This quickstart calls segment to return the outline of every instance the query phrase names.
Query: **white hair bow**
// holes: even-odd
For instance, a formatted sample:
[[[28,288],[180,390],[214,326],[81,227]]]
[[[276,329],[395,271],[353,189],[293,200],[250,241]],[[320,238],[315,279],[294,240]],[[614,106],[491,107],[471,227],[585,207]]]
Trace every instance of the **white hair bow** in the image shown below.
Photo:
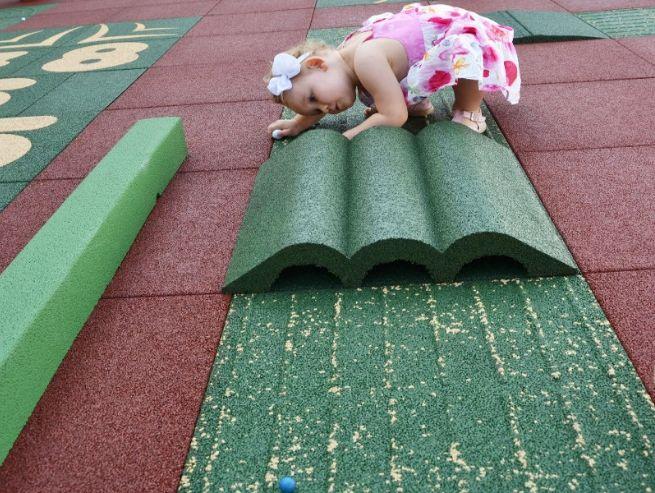
[[[268,84],[268,90],[274,95],[279,96],[282,92],[291,88],[292,84],[290,79],[297,75],[301,69],[301,62],[311,54],[306,53],[297,58],[287,53],[279,53],[274,58],[272,68],[272,77]]]

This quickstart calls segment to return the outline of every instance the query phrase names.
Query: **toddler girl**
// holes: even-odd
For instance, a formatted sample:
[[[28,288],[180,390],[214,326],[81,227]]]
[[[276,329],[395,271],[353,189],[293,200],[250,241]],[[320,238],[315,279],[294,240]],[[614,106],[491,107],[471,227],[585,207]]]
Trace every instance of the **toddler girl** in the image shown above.
[[[277,138],[296,135],[310,127],[328,113],[339,113],[353,106],[357,94],[366,107],[366,121],[343,133],[349,139],[366,129],[375,126],[402,126],[409,116],[426,116],[434,110],[428,96],[443,87],[452,85],[455,95],[452,120],[481,133],[487,128],[481,112],[482,91],[501,91],[510,103],[515,104],[519,101],[520,79],[517,55],[513,43],[513,29],[466,10],[446,5],[424,6],[414,3],[405,6],[398,14],[385,13],[368,18],[360,29],[348,35],[339,47],[335,49],[317,41],[309,41],[276,56],[270,73],[265,79],[275,100],[298,114],[291,120],[276,120],[268,128],[269,133]]]

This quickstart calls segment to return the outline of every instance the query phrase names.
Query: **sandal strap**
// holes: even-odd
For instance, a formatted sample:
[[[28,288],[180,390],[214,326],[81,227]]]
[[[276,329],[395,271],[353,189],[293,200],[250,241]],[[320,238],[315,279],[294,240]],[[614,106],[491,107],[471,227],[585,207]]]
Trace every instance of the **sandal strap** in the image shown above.
[[[481,123],[486,121],[486,117],[483,116],[481,112],[474,112],[462,110],[455,110],[455,111],[460,113],[463,117],[467,118],[474,122]]]

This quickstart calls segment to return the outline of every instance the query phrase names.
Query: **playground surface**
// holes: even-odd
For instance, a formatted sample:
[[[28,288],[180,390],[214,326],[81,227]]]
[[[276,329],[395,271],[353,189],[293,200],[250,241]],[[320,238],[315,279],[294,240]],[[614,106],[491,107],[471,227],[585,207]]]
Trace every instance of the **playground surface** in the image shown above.
[[[516,10],[569,13],[608,35],[605,39],[550,41],[517,45],[523,81],[520,104],[512,106],[496,93],[485,96],[486,109],[497,125],[496,141],[512,150],[580,271],[576,276],[473,278],[441,283],[382,272],[359,288],[344,288],[328,278],[308,287],[301,273],[271,293],[229,295],[221,291],[260,166],[285,144],[270,142],[265,129],[283,110],[271,102],[262,79],[274,55],[311,35],[329,38],[377,13],[399,10],[404,3],[361,0],[201,0],[70,0],[22,3],[0,0],[0,137],[13,153],[0,164],[0,271],[4,270],[116,142],[141,118],[181,116],[189,155],[165,190],[0,467],[0,491],[272,491],[281,475],[294,475],[301,491],[425,491],[538,491],[542,489],[596,491],[651,491],[655,486],[653,461],[655,376],[655,118],[655,5],[652,0],[456,0],[447,3],[483,13]]]

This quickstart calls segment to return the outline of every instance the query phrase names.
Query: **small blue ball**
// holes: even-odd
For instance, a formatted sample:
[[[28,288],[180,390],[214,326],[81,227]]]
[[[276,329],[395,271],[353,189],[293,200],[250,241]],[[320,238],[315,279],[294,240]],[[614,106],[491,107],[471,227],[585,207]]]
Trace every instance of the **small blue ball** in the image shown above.
[[[279,488],[282,493],[294,493],[296,488],[296,482],[293,478],[288,476],[285,476],[280,479],[279,484]]]

